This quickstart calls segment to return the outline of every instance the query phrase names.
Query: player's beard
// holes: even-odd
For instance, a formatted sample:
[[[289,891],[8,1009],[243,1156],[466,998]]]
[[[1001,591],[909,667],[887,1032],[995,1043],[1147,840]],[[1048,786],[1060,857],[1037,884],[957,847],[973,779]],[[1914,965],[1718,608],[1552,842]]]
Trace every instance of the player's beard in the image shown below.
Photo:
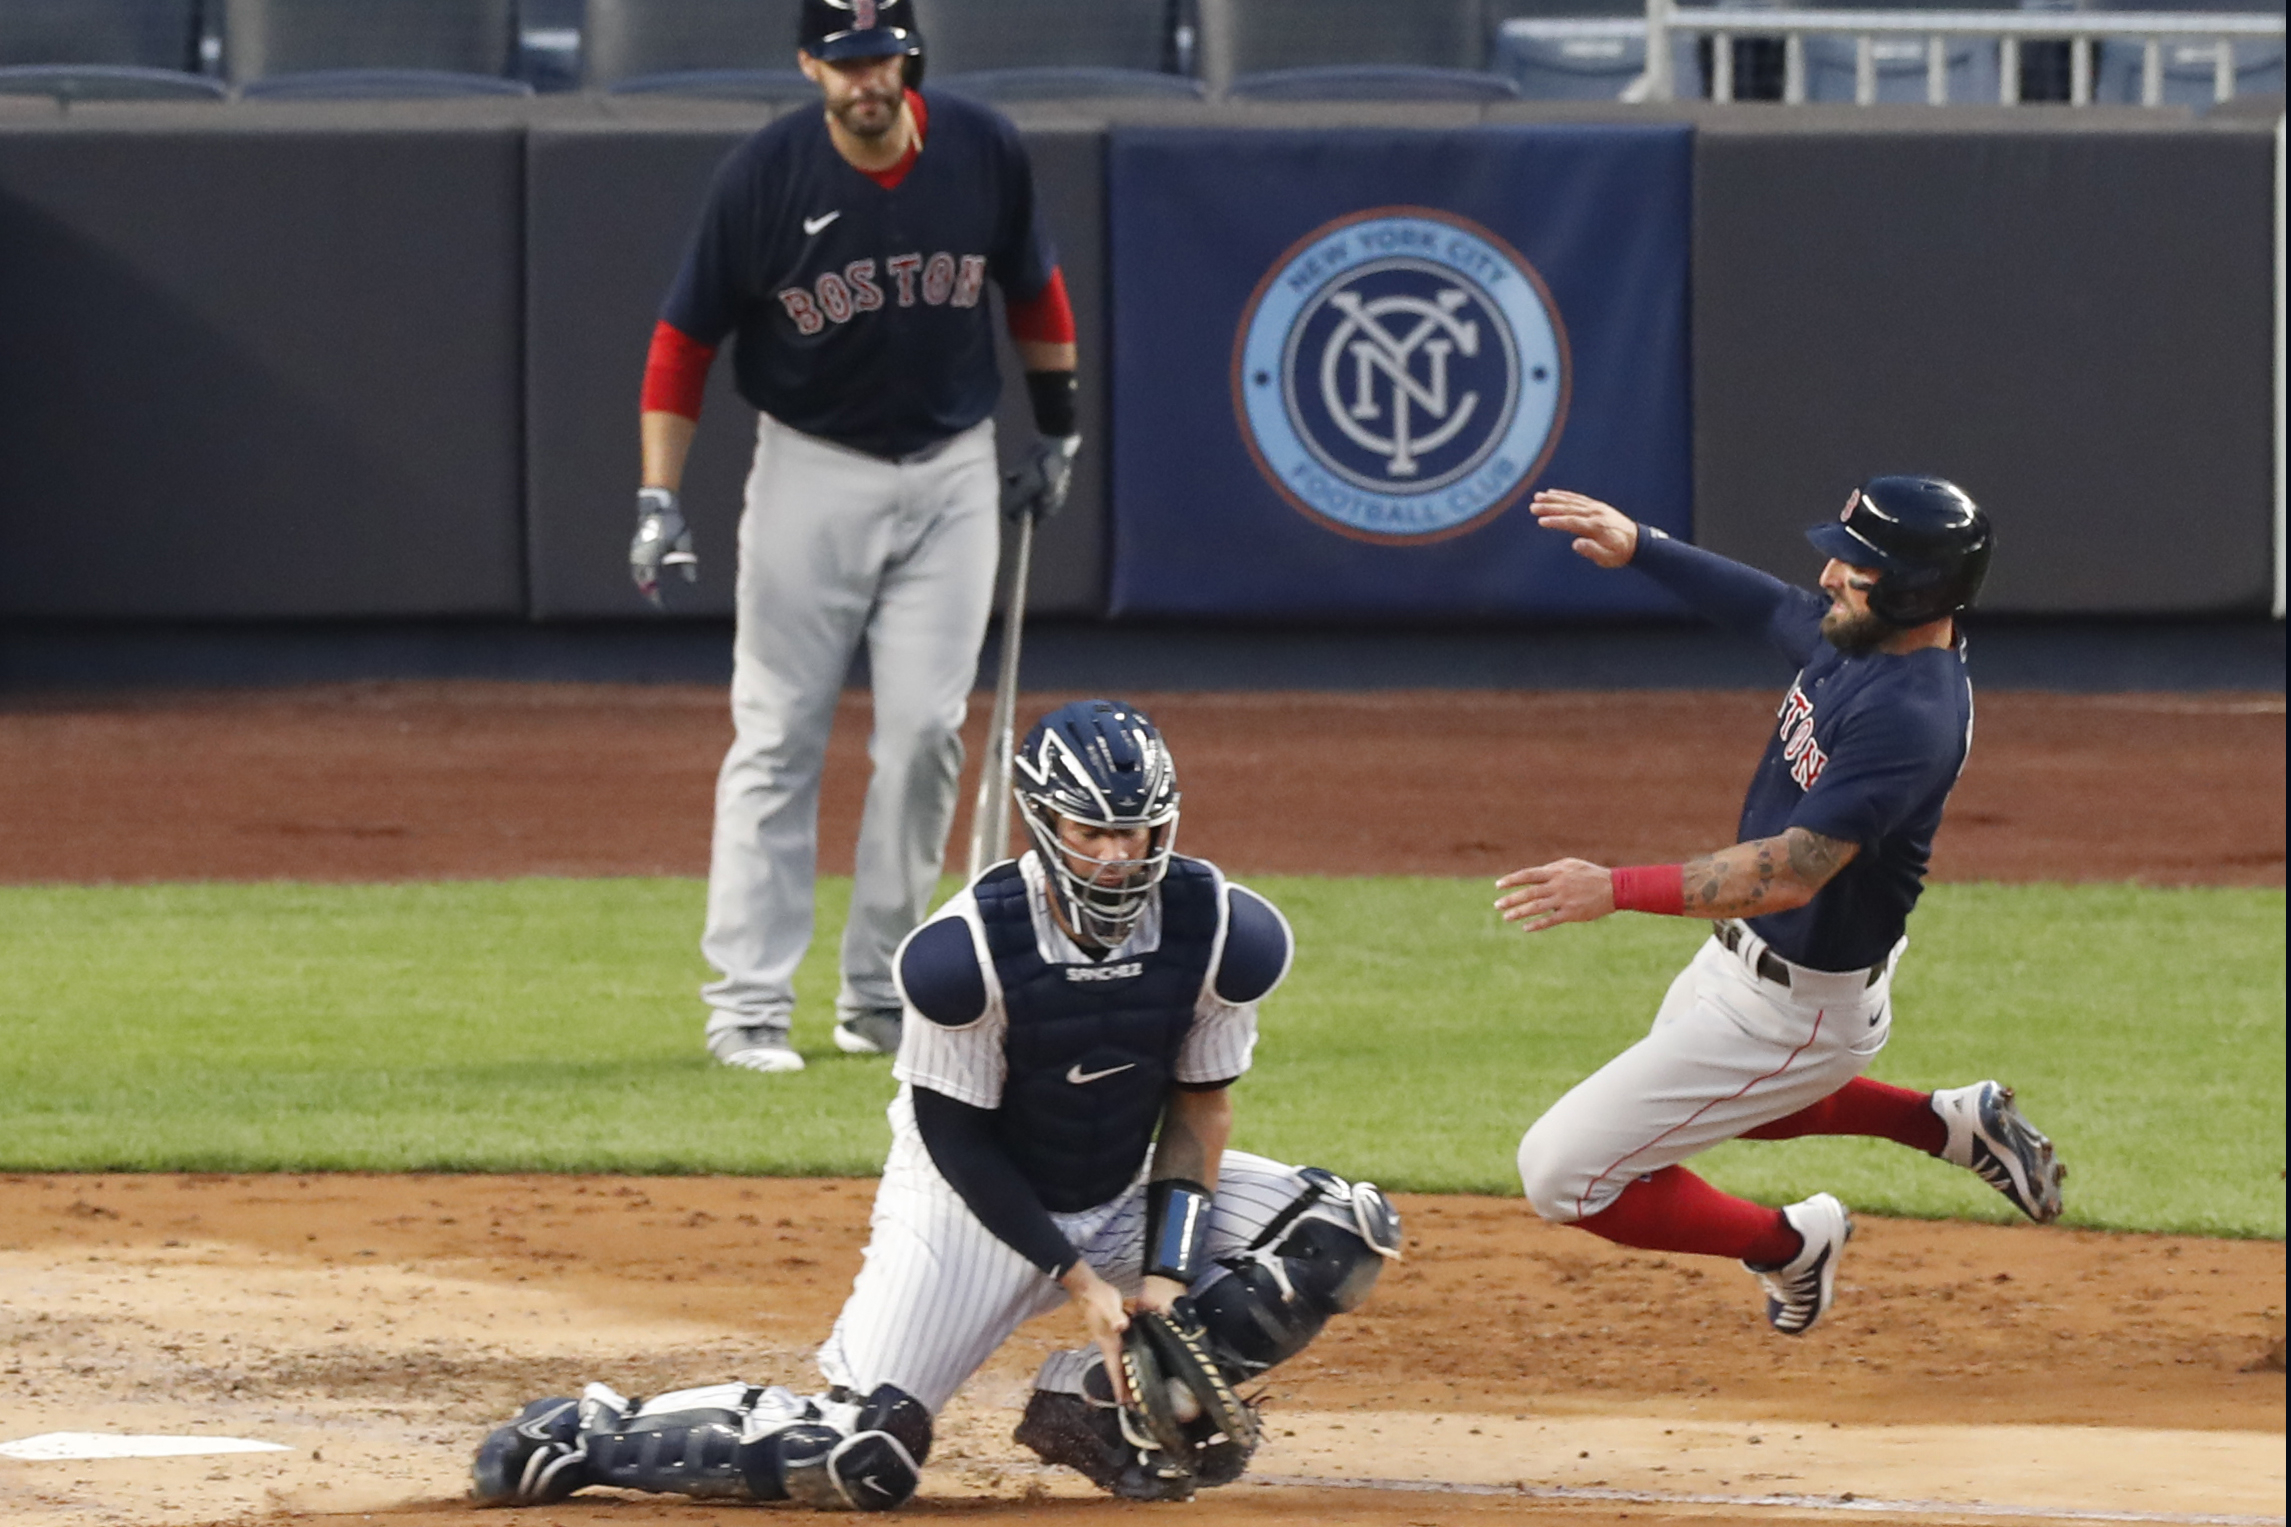
[[[887,94],[872,92],[859,93],[833,107],[834,115],[847,132],[860,139],[870,141],[883,137],[898,123],[900,112],[901,94],[896,91]]]
[[[1892,634],[1893,628],[1872,611],[1852,612],[1833,602],[1831,609],[1821,618],[1820,635],[1845,656],[1860,656],[1875,650]]]

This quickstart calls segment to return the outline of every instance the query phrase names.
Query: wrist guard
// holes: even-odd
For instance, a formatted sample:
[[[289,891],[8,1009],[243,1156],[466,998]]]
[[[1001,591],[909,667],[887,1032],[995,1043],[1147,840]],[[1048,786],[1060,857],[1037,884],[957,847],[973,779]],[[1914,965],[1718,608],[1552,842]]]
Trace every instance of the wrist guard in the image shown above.
[[[1148,1183],[1143,1275],[1170,1279],[1190,1286],[1207,1265],[1206,1253],[1212,1196],[1201,1184],[1182,1179],[1159,1179]]]
[[[1043,436],[1055,438],[1075,435],[1078,431],[1076,401],[1078,386],[1077,373],[1071,370],[1025,372],[1024,378],[1037,430]]]

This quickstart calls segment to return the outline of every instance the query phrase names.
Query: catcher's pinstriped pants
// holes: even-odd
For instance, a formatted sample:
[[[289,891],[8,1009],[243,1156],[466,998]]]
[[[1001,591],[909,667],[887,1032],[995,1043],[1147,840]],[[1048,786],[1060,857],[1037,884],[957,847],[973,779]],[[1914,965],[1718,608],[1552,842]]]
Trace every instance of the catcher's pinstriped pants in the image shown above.
[[[886,461],[798,432],[763,414],[740,523],[732,710],[736,736],[719,774],[703,952],[721,976],[702,989],[713,1011],[707,1032],[743,1025],[785,1026],[793,1005],[793,975],[812,935],[820,779],[835,704],[860,639],[868,643],[874,701],[872,772],[859,836],[852,906],[842,946],[840,1010],[898,1007],[890,957],[934,895],[964,759],[959,737],[991,602],[999,548],[998,473],[991,419],[902,461]]]
[[[895,1136],[875,1201],[864,1265],[817,1361],[828,1383],[865,1395],[884,1383],[896,1384],[936,1414],[1022,1322],[1066,1304],[1066,1292],[981,1223],[934,1166],[914,1124],[904,1088],[889,1110]],[[1225,1151],[1212,1207],[1207,1253],[1211,1260],[1242,1251],[1307,1189],[1295,1169],[1246,1152]],[[1145,1194],[1141,1179],[1105,1206],[1052,1217],[1086,1261],[1127,1297],[1143,1285]],[[1050,1355],[1034,1380],[1038,1389],[1078,1394],[1096,1347],[1086,1345]],[[1350,1225],[1340,1206],[1317,1205],[1305,1213]],[[1215,1267],[1195,1289],[1226,1274]]]

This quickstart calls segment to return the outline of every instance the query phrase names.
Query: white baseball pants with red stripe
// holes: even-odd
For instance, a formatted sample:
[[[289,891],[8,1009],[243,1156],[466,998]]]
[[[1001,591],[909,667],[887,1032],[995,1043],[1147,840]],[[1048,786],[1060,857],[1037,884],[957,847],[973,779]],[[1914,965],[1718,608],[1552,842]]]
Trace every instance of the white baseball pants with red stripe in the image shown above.
[[[721,976],[702,990],[713,1010],[707,1031],[736,1026],[785,1027],[793,1004],[793,976],[812,935],[820,776],[836,704],[860,640],[868,645],[874,702],[870,780],[859,834],[853,899],[842,947],[841,1011],[899,1007],[890,958],[934,897],[964,758],[960,735],[991,603],[999,548],[999,478],[991,418],[903,461],[885,461],[797,431],[763,414],[740,526],[732,710],[736,734],[718,780],[703,953]]]
[[[1647,1035],[1561,1097],[1525,1134],[1517,1163],[1528,1202],[1547,1221],[1570,1224],[1604,1210],[1638,1177],[1675,1165],[1744,1132],[1801,1110],[1836,1092],[1868,1066],[1890,1036],[1890,986],[1905,938],[1873,984],[1864,970],[1838,974],[1791,966],[1789,987],[1754,973],[1764,943],[1746,930],[1741,951],[1730,951],[1713,936],[1672,983]]]

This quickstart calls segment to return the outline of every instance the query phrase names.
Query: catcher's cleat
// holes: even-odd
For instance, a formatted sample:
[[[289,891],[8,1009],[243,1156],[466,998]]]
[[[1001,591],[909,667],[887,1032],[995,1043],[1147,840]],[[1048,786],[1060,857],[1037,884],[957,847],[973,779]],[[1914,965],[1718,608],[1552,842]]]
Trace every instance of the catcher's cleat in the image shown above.
[[[1157,1450],[1136,1448],[1124,1435],[1116,1408],[1075,1394],[1035,1390],[1012,1437],[1047,1463],[1071,1468],[1102,1489],[1121,1498],[1146,1501],[1184,1501],[1192,1498],[1196,1481],[1193,1472]]]
[[[570,1398],[547,1398],[528,1403],[511,1423],[495,1430],[481,1443],[472,1466],[471,1498],[478,1504],[492,1506],[549,1504],[561,1500],[589,1482],[580,1435],[579,1402]]]
[[[838,1050],[848,1054],[876,1054],[895,1055],[899,1048],[903,1024],[903,1009],[892,1007],[851,1012],[842,1018],[833,1030],[833,1039]]]
[[[1842,1203],[1830,1194],[1822,1193],[1781,1210],[1791,1226],[1801,1234],[1803,1245],[1798,1255],[1779,1267],[1744,1263],[1757,1277],[1767,1296],[1767,1317],[1773,1328],[1785,1335],[1800,1335],[1812,1327],[1833,1303],[1837,1267],[1854,1227]]]
[[[799,1072],[805,1068],[805,1061],[789,1044],[787,1030],[783,1027],[759,1025],[719,1030],[708,1038],[708,1049],[725,1066],[765,1073]]]
[[[1932,1093],[1931,1104],[1948,1129],[1942,1159],[1977,1173],[2032,1220],[2048,1224],[2062,1213],[2065,1167],[2056,1160],[2053,1144],[2018,1112],[2013,1089],[1991,1080]]]

